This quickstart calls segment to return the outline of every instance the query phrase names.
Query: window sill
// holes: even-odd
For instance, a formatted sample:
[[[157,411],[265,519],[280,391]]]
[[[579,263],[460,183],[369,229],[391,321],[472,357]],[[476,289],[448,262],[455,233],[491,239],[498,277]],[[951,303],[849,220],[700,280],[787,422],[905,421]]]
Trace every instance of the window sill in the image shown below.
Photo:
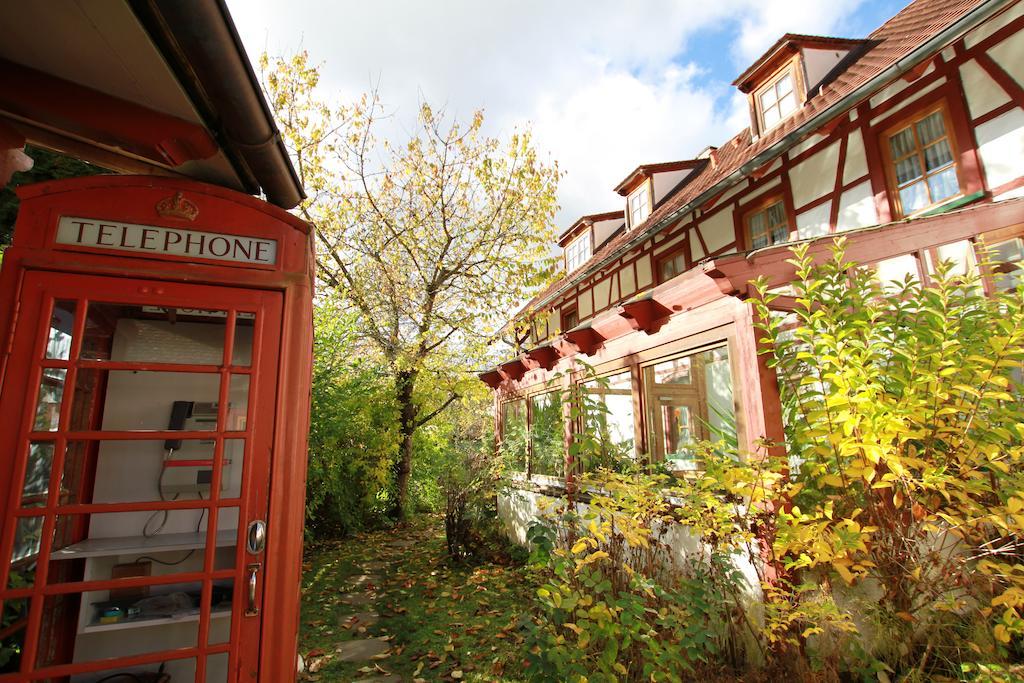
[[[958,209],[963,207],[983,198],[985,195],[985,191],[979,191],[969,195],[958,197],[916,214],[912,214],[909,218],[923,218],[938,215]]]

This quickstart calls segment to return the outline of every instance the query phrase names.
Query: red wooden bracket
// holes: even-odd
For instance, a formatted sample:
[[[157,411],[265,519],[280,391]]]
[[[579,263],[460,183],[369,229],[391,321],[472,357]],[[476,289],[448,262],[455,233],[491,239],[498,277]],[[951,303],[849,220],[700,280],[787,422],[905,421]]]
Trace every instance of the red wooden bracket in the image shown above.
[[[527,356],[538,364],[539,367],[542,367],[546,370],[550,370],[561,356],[552,344],[535,348],[528,352]]]
[[[478,374],[479,379],[493,389],[497,388],[503,382],[504,378],[498,369],[494,369]]]
[[[589,327],[572,330],[563,334],[566,339],[577,347],[580,353],[587,355],[592,355],[595,350],[605,341],[605,338]]]
[[[0,59],[0,82],[5,83],[0,95],[0,108],[31,121],[46,122],[54,127],[113,148],[123,149],[148,160],[176,167],[190,161],[208,158],[217,153],[218,147],[210,133],[202,126],[15,63]]]
[[[903,80],[910,84],[922,76],[931,64],[931,60],[925,60],[915,66],[902,75]]]
[[[649,335],[658,331],[671,313],[671,310],[652,298],[627,302],[619,306],[616,310],[619,316],[625,319],[634,330],[642,331]]]

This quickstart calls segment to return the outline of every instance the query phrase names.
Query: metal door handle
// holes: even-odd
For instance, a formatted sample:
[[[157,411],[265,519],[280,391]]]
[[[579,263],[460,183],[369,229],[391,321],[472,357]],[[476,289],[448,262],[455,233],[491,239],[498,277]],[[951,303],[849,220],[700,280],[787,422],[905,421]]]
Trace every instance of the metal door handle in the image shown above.
[[[266,523],[262,520],[255,520],[248,525],[246,537],[247,549],[249,553],[255,555],[260,553],[265,549],[266,541]]]
[[[261,563],[252,563],[247,565],[248,579],[248,605],[244,616],[257,616],[259,613],[259,609],[256,603],[257,593],[258,573],[261,567]]]

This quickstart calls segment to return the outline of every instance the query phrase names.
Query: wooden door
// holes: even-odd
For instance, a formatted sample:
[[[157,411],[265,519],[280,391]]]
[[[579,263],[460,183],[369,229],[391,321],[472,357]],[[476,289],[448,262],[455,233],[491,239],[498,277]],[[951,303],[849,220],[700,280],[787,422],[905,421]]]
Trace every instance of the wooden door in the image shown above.
[[[8,494],[0,546],[0,681],[190,681],[215,683],[256,680],[258,672],[265,560],[261,539],[274,530],[265,530],[281,320],[281,295],[277,292],[29,271],[24,279],[0,402],[0,490]]]

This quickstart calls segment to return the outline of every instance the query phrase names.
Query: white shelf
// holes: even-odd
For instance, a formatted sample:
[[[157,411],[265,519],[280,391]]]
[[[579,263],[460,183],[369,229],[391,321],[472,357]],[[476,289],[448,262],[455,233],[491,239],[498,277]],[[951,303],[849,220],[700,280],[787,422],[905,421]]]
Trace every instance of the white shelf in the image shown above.
[[[200,549],[206,546],[207,534],[205,530],[197,533],[158,534],[152,537],[137,536],[128,537],[89,538],[53,552],[50,558],[55,560],[94,557],[102,557],[146,553],[158,553]],[[238,531],[234,529],[222,529],[216,533],[216,547],[235,546]]]
[[[80,633],[95,633],[173,624],[195,622],[199,620],[199,611],[195,610],[177,616],[133,619],[108,624],[92,623],[81,628]],[[210,616],[211,620],[227,618],[232,614],[229,606],[225,608],[212,610]]]

